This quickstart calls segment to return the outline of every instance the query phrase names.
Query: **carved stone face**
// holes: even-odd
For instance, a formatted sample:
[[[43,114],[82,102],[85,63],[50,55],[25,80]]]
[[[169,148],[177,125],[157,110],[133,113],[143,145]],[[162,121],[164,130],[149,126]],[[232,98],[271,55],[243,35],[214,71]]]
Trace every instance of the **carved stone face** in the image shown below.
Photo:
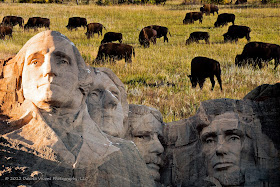
[[[141,154],[143,158],[146,163],[151,175],[154,179],[154,180],[159,181],[160,179],[159,169],[162,162],[160,155],[163,153],[164,149],[162,145],[159,140],[159,136],[162,136],[162,124],[150,113],[135,119],[134,119],[132,125],[131,123],[132,131],[132,139],[136,145]]]
[[[32,101],[38,108],[43,108],[47,105],[58,107],[71,107],[73,103],[73,99],[80,99],[76,97],[82,93],[78,93],[78,74],[79,72],[75,56],[73,51],[73,47],[70,42],[62,38],[54,38],[51,36],[45,37],[33,41],[26,51],[24,66],[22,76],[22,80],[23,92],[25,99]]]
[[[208,173],[209,176],[212,176],[220,181],[224,185],[235,185],[240,183],[240,164],[243,138],[245,133],[243,127],[238,124],[238,118],[234,112],[228,112],[223,114],[216,116],[209,126],[205,127],[201,132],[202,150],[206,158]]]
[[[89,94],[87,100],[87,104],[90,116],[94,121],[98,124],[102,131],[110,135],[118,137],[123,137],[125,132],[124,131],[124,127],[123,123],[124,117],[123,110],[121,102],[121,95],[120,91],[113,81],[103,72],[99,72],[94,78],[93,84],[90,89]]]

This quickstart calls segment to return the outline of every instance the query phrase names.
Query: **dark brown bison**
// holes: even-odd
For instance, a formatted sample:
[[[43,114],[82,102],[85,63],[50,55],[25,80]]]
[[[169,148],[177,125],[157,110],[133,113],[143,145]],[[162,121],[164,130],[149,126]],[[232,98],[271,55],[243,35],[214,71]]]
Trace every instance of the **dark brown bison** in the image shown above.
[[[46,29],[50,29],[50,20],[47,18],[36,17],[33,17],[29,18],[27,23],[24,26],[24,30],[32,29],[32,27],[35,31],[36,30],[39,28],[45,27]]]
[[[215,85],[215,82],[214,77],[215,75],[220,85],[220,89],[222,90],[221,71],[220,67],[220,63],[218,61],[205,57],[195,57],[191,62],[191,75],[189,75],[190,80],[192,84],[192,87],[195,88],[198,82],[201,89],[203,88],[203,85],[205,81],[205,79],[209,77],[212,84],[212,86],[211,90],[213,90]]]
[[[187,45],[193,42],[199,43],[199,40],[205,40],[206,44],[209,44],[209,37],[210,37],[208,32],[202,32],[198,31],[196,32],[192,32],[189,37],[186,41],[186,45]]]
[[[126,63],[131,63],[132,61],[132,54],[135,58],[135,52],[133,47],[129,45],[125,44],[113,43],[106,43],[101,45],[100,45],[98,53],[96,59],[93,61],[96,63],[104,62],[104,60],[106,60],[109,58],[110,61],[120,60],[124,58]]]
[[[122,43],[122,34],[120,33],[112,32],[109,32],[105,33],[103,40],[102,39],[101,44],[106,43],[108,43],[114,41],[120,41],[118,42]]]
[[[24,21],[25,20],[21,17],[15,16],[5,16],[2,21],[2,24],[6,26],[10,26],[12,27],[17,25],[17,24],[21,27],[23,27]]]
[[[262,62],[266,63],[274,59],[275,63],[275,65],[274,69],[276,69],[279,63],[280,59],[280,46],[276,44],[265,43],[261,42],[248,42],[244,47],[242,54],[236,56],[235,60],[235,64],[239,66],[246,64],[251,64],[255,67],[258,65],[260,69],[263,67]]]
[[[235,5],[247,3],[247,0],[237,0],[235,3]]]
[[[213,13],[214,16],[215,11],[218,15],[218,10],[219,10],[217,6],[216,5],[208,4],[204,4],[203,7],[200,8],[200,11],[203,13],[205,13],[205,15],[210,15],[210,13]]]
[[[2,25],[1,27],[0,25],[0,39],[5,39],[5,37],[6,35],[10,37],[11,39],[12,35],[12,27],[8,26],[6,26]]]
[[[102,35],[102,30],[103,28],[106,29],[102,24],[98,23],[89,23],[87,26],[87,32],[85,33],[88,39],[90,39],[90,37],[94,37],[94,33],[97,33],[99,38],[99,35],[103,36]]]
[[[140,45],[143,45],[144,47],[148,47],[150,46],[150,42],[153,42],[151,43],[156,44],[157,31],[153,29],[145,27],[146,28],[144,28],[140,31],[139,38]]]
[[[68,21],[68,25],[66,26],[68,30],[72,31],[72,29],[77,29],[78,27],[82,27],[82,25],[85,29],[87,26],[87,22],[86,18],[80,17],[70,17]]]
[[[165,37],[164,38],[164,43],[165,41],[169,42],[168,41],[167,33],[168,35],[168,32],[171,37],[171,33],[169,32],[167,27],[155,25],[149,25],[151,26],[147,26],[147,28],[151,28],[157,31],[157,38]]]
[[[214,24],[215,28],[216,27],[227,25],[227,23],[232,22],[233,26],[234,25],[235,17],[235,15],[230,13],[222,13],[224,14],[219,14],[217,20]]]
[[[199,21],[199,23],[202,23],[203,15],[203,13],[201,12],[188,12],[190,13],[186,13],[186,15],[183,21],[183,24],[194,23],[194,21],[200,20]]]
[[[249,27],[245,26],[235,25],[231,25],[228,29],[227,33],[226,33],[222,36],[224,36],[224,42],[233,41],[237,42],[238,40],[238,38],[242,38],[245,37],[249,43],[250,39],[250,35],[251,29]]]

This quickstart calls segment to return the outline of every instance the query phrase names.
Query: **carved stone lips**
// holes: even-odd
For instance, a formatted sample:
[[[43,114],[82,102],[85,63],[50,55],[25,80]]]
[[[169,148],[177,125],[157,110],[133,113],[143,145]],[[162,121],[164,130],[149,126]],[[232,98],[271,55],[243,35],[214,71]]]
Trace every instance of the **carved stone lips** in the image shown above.
[[[214,164],[213,168],[217,170],[225,170],[234,165],[233,164],[232,162],[219,162],[215,164]]]
[[[47,82],[42,84],[41,84],[36,87],[38,88],[42,86],[49,85],[54,85],[58,86],[58,85],[52,82]]]
[[[150,163],[146,165],[149,167],[147,168],[152,169],[157,171],[161,168],[159,166],[153,163]]]

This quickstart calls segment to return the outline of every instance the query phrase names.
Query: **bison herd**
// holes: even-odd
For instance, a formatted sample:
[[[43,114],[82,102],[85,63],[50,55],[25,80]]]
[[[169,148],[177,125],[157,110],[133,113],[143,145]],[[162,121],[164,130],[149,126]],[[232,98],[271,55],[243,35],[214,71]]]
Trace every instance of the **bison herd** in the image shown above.
[[[236,67],[246,64],[250,64],[256,67],[263,68],[263,63],[268,64],[266,63],[273,59],[275,61],[275,65],[274,69],[276,69],[280,60],[280,45],[272,44],[261,42],[250,42],[250,35],[251,29],[247,26],[235,25],[235,15],[230,13],[225,13],[219,14],[217,5],[206,4],[201,7],[199,12],[187,12],[182,24],[192,24],[198,20],[201,24],[203,19],[203,14],[208,15],[217,13],[218,15],[216,22],[214,23],[214,27],[222,27],[230,23],[232,23],[227,32],[223,34],[224,42],[236,42],[241,38],[246,38],[249,43],[246,44],[243,50],[242,54],[236,55],[235,62]],[[101,42],[96,59],[93,61],[96,63],[100,63],[108,60],[112,61],[124,59],[126,63],[132,63],[132,56],[135,56],[135,51],[133,47],[123,43],[123,37],[122,33],[112,32],[107,32]],[[197,83],[198,83],[201,89],[206,78],[210,78],[212,85],[212,90],[214,89],[215,83],[214,77],[215,75],[220,85],[222,91],[221,69],[218,61],[205,57],[195,57],[191,62],[191,74],[189,77],[193,87],[196,87]],[[13,27],[17,25],[27,31],[30,29],[36,30],[43,27],[50,30],[50,21],[48,18],[36,17],[30,17],[24,26],[24,20],[22,17],[14,16],[5,16],[0,26],[0,39],[5,39],[5,36],[12,37]],[[159,38],[164,37],[164,41],[168,42],[168,34],[172,36],[167,27],[156,25],[152,25],[142,28],[139,34],[139,44],[145,48],[150,46],[150,43],[156,44],[156,39]],[[87,28],[85,35],[89,39],[94,36],[95,33],[102,36],[103,29],[107,29],[100,23],[88,23],[85,17],[70,17],[66,28],[70,31],[79,27]],[[210,36],[208,32],[197,31],[191,33],[189,37],[186,41],[186,46],[194,42],[199,43],[199,40],[204,40],[206,44],[210,44],[209,40]],[[111,43],[117,41],[120,43]]]

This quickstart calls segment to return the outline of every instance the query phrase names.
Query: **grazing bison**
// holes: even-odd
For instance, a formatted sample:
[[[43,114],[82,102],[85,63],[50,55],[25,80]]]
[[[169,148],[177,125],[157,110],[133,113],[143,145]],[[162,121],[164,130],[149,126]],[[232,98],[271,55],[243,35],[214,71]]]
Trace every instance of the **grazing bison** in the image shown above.
[[[199,20],[199,23],[202,23],[203,15],[203,13],[201,12],[188,12],[190,13],[186,13],[186,15],[183,21],[183,24],[194,23],[194,21]]]
[[[120,33],[112,32],[109,32],[105,33],[103,40],[102,39],[101,44],[106,43],[108,43],[114,41],[120,41],[118,42],[122,43],[122,34]]]
[[[5,16],[2,21],[2,24],[6,26],[10,26],[12,27],[17,25],[18,23],[20,27],[23,27],[24,21],[25,20],[21,17],[15,16]]]
[[[219,14],[217,20],[214,24],[215,28],[216,27],[227,25],[227,23],[232,22],[233,26],[234,25],[235,17],[235,15],[230,13],[222,13],[224,14]]]
[[[247,3],[247,0],[237,0],[235,3],[235,5]]]
[[[132,61],[132,53],[135,58],[135,52],[133,47],[129,45],[125,44],[111,43],[106,43],[101,45],[100,45],[98,53],[96,58],[94,61],[95,63],[99,63],[109,58],[111,61],[120,60],[124,58],[126,63],[131,63]]]
[[[157,31],[157,38],[161,38],[163,35],[164,39],[164,43],[166,40],[168,43],[168,39],[167,34],[168,34],[168,32],[171,37],[171,33],[169,32],[167,27],[155,25],[151,25],[146,27],[149,28],[153,29]]]
[[[202,5],[204,6],[200,8],[200,11],[203,13],[205,13],[205,15],[210,15],[210,13],[213,13],[214,16],[215,11],[218,15],[218,10],[219,10],[217,6],[216,5],[208,4],[204,4],[206,5]]]
[[[24,30],[32,29],[33,28],[35,30],[39,29],[37,28],[45,27],[46,29],[50,29],[50,20],[47,18],[36,17],[32,17],[28,19],[28,21],[24,26]]]
[[[85,33],[88,39],[90,39],[90,37],[94,37],[94,33],[97,33],[99,38],[99,35],[103,36],[102,35],[102,30],[103,28],[106,29],[102,24],[98,23],[89,23],[87,26],[87,32]]]
[[[227,33],[226,33],[222,36],[224,36],[224,42],[233,41],[237,42],[238,40],[238,38],[242,38],[245,37],[249,43],[250,39],[250,35],[249,35],[251,31],[251,29],[249,27],[245,26],[235,25],[231,25],[228,29]]]
[[[261,70],[262,66],[262,62],[264,62],[266,63],[274,59],[275,63],[275,65],[274,69],[276,69],[279,63],[280,59],[280,46],[276,44],[265,43],[261,42],[248,42],[244,47],[242,54],[236,56],[235,60],[235,64],[239,66],[243,65],[247,63],[251,64],[255,67],[258,65]]]
[[[0,25],[0,39],[5,39],[5,36],[8,35],[11,39],[12,35],[12,27],[2,25],[1,27]]]
[[[145,27],[146,28],[144,28],[140,31],[139,38],[140,45],[143,45],[145,47],[149,47],[150,45],[150,41],[154,43],[152,44],[156,44],[157,31],[153,29]]]
[[[212,89],[213,91],[215,84],[214,75],[215,75],[219,83],[221,91],[222,90],[221,71],[220,67],[220,63],[217,61],[209,58],[203,57],[195,57],[191,62],[191,75],[189,75],[190,80],[192,84],[192,87],[195,88],[198,82],[201,89],[202,89],[206,78],[210,78],[212,85],[211,91]]]
[[[199,40],[205,40],[206,44],[209,44],[209,37],[210,37],[208,32],[202,32],[198,31],[196,32],[192,32],[189,37],[186,41],[186,45],[188,45],[193,42],[199,43]]]
[[[68,21],[68,25],[66,26],[68,30],[72,31],[72,29],[77,29],[78,27],[82,27],[82,25],[85,29],[87,26],[87,22],[86,18],[80,17],[70,17]]]

